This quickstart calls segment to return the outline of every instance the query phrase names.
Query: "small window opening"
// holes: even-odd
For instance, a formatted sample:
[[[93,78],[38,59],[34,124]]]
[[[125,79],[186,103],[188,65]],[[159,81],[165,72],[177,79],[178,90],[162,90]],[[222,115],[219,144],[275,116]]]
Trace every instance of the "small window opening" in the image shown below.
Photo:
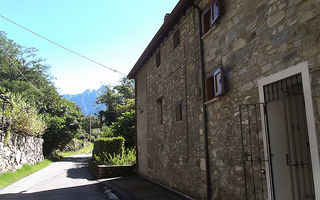
[[[214,92],[214,78],[212,74],[206,79],[206,87],[207,97],[207,101],[208,101],[214,98],[215,97]]]
[[[173,35],[173,48],[175,48],[179,45],[180,41],[180,35],[179,28]]]
[[[157,99],[157,119],[158,125],[162,125],[163,123],[163,98],[161,97]]]
[[[156,66],[158,67],[161,63],[161,57],[160,52],[159,50],[156,54]]]
[[[176,120],[177,122],[182,120],[182,103],[183,101],[182,100],[176,103]]]
[[[203,34],[206,34],[211,28],[211,27],[215,25],[217,20],[220,15],[221,10],[220,7],[219,0],[213,0],[208,7],[205,8],[203,13],[202,16],[202,23],[203,27],[202,28]]]
[[[210,30],[211,26],[211,10],[209,7],[202,15],[203,30],[203,34],[207,33]]]
[[[220,67],[219,68],[209,75],[206,80],[206,100],[208,101],[224,93],[225,92],[224,83],[224,76],[223,69],[224,68]]]

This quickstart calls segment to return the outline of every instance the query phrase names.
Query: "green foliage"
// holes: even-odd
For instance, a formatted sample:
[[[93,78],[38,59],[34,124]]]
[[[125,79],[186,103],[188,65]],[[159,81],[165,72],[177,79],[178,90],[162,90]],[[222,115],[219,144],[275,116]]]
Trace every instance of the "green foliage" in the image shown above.
[[[52,163],[53,162],[49,160],[45,160],[41,162],[34,165],[23,165],[23,167],[14,172],[6,172],[2,174],[0,174],[0,188],[7,186],[18,180],[35,172],[46,167]]]
[[[80,112],[77,106],[72,102],[61,98],[59,107],[57,106],[59,112],[53,113],[56,115],[47,115],[47,121],[48,127],[45,132],[43,136],[44,141],[45,141],[43,146],[45,155],[49,155],[51,153],[56,149],[63,149],[75,136],[81,128],[80,124],[81,116]]]
[[[112,154],[104,152],[97,155],[94,155],[94,161],[98,164],[110,166],[119,165],[132,165],[136,163],[136,152],[134,148],[130,149],[124,150],[119,154]]]
[[[78,149],[74,151],[66,151],[58,152],[58,155],[62,157],[67,157],[79,154],[87,154],[91,153],[91,152],[93,148],[93,143],[89,142],[86,142],[83,144],[83,148]]]
[[[111,127],[109,126],[103,126],[101,132],[101,137],[114,137],[115,135]]]
[[[5,111],[2,113],[2,109],[0,112],[4,116],[6,122],[11,129],[20,134],[28,135],[37,137],[41,136],[46,128],[46,125],[43,119],[43,115],[39,114],[37,109],[32,104],[28,104],[21,96],[17,94],[13,94],[9,92],[4,92],[3,93],[4,89],[0,88],[0,95],[3,99],[5,96],[8,102],[9,102],[6,107]]]
[[[112,154],[118,154],[122,152],[125,139],[122,137],[112,137],[110,138],[103,138],[99,139],[94,142],[93,155],[99,155],[99,154],[104,152]]]
[[[133,85],[133,81],[123,78],[120,84],[114,87],[107,86],[106,85],[102,95],[98,98],[97,103],[104,104],[106,105],[107,110],[101,114],[104,118],[104,122],[105,126],[102,127],[101,135],[104,137],[108,137],[119,136],[124,137],[126,141],[125,146],[130,148],[135,146],[135,124],[134,120],[135,116],[135,106]]]
[[[120,115],[115,123],[114,121],[110,127],[115,136],[121,136],[125,138],[126,140],[125,146],[128,147],[134,147],[135,145],[135,124],[134,120],[135,116],[135,110],[130,110],[132,111],[122,113],[121,116]]]
[[[97,98],[97,104],[105,104],[107,108],[105,112],[100,112],[100,115],[103,115],[104,120],[104,124],[109,125],[111,125],[111,123],[116,121],[117,117],[122,113],[128,104],[131,105],[131,108],[134,108],[134,100],[132,100],[134,97],[133,85],[133,81],[129,80],[130,79],[123,78],[120,85],[118,85],[114,87],[109,86],[105,86],[105,90],[102,91],[103,94]]]
[[[86,133],[89,133],[90,131],[90,118],[91,120],[91,129],[92,129],[100,128],[100,125],[99,118],[95,116],[89,115],[87,116],[83,116],[81,121],[81,125],[83,129]]]
[[[8,143],[11,135],[11,130],[9,129],[8,128],[5,134],[4,142],[4,146],[7,146]]]
[[[14,96],[15,104],[12,104],[12,108],[7,112],[12,115],[7,121],[14,131],[18,131],[22,133],[38,136],[44,132],[43,138],[44,140],[44,155],[48,156],[58,148],[63,148],[81,129],[81,123],[82,115],[80,110],[76,104],[70,101],[63,99],[58,93],[52,81],[52,78],[48,72],[49,67],[43,64],[43,60],[37,57],[35,48],[25,48],[6,38],[6,35],[0,31],[0,87],[5,88]],[[20,73],[21,71],[29,81],[28,83]],[[46,127],[42,119],[47,123]],[[25,99],[25,101],[21,101],[18,99]],[[13,66],[10,60],[15,64]],[[36,91],[34,87],[38,89]]]

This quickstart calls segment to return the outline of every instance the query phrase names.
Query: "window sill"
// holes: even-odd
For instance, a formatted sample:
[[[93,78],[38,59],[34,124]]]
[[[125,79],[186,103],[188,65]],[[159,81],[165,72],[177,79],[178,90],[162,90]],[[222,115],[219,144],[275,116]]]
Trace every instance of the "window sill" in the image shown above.
[[[211,35],[209,34],[214,31],[216,28],[216,26],[212,26],[207,33],[206,33],[200,38],[203,40],[209,36],[207,35]]]
[[[215,98],[214,98],[210,100],[205,102],[205,105],[207,105],[215,102],[219,100],[219,98],[217,97]]]

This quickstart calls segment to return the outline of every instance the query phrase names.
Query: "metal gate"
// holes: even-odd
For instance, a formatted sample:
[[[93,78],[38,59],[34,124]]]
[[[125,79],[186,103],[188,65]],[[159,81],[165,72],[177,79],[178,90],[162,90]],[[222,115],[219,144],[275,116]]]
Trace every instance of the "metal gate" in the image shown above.
[[[267,190],[267,181],[265,166],[268,165],[270,177],[271,199],[282,200],[314,200],[315,196],[311,160],[306,118],[301,74],[280,80],[264,86],[264,97],[265,103],[249,104],[239,106],[243,159],[243,164],[245,195],[247,200],[261,200],[268,199]],[[261,120],[263,120],[265,125],[265,136],[262,132],[262,125]],[[266,152],[268,160],[263,160]],[[263,144],[263,138],[266,142],[266,148]],[[264,115],[260,115],[263,109]]]
[[[267,199],[267,189],[265,165],[267,161],[264,158],[263,135],[261,125],[261,117],[260,106],[264,106],[264,104],[258,103],[256,104],[248,104],[239,106],[240,126],[241,133],[242,153],[244,178],[245,196],[247,200],[262,200]]]

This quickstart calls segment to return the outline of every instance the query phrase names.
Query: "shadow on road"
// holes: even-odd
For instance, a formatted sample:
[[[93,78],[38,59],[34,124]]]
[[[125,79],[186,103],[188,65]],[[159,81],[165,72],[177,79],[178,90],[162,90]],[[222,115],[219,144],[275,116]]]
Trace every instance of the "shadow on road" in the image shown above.
[[[72,162],[82,164],[87,164],[90,157],[82,157],[78,156],[80,157],[66,157],[59,160],[58,162]]]
[[[94,179],[90,173],[89,172],[87,167],[79,167],[75,168],[72,168],[67,170],[67,176],[68,178],[77,179],[86,179],[90,181],[90,180],[94,180]]]
[[[91,184],[89,185],[66,188],[57,189],[45,191],[30,193],[21,193],[5,194],[1,194],[0,196],[0,200],[17,200],[15,199],[24,200],[76,200],[102,200],[107,198],[103,195],[103,185],[99,183],[94,183],[96,184]]]

